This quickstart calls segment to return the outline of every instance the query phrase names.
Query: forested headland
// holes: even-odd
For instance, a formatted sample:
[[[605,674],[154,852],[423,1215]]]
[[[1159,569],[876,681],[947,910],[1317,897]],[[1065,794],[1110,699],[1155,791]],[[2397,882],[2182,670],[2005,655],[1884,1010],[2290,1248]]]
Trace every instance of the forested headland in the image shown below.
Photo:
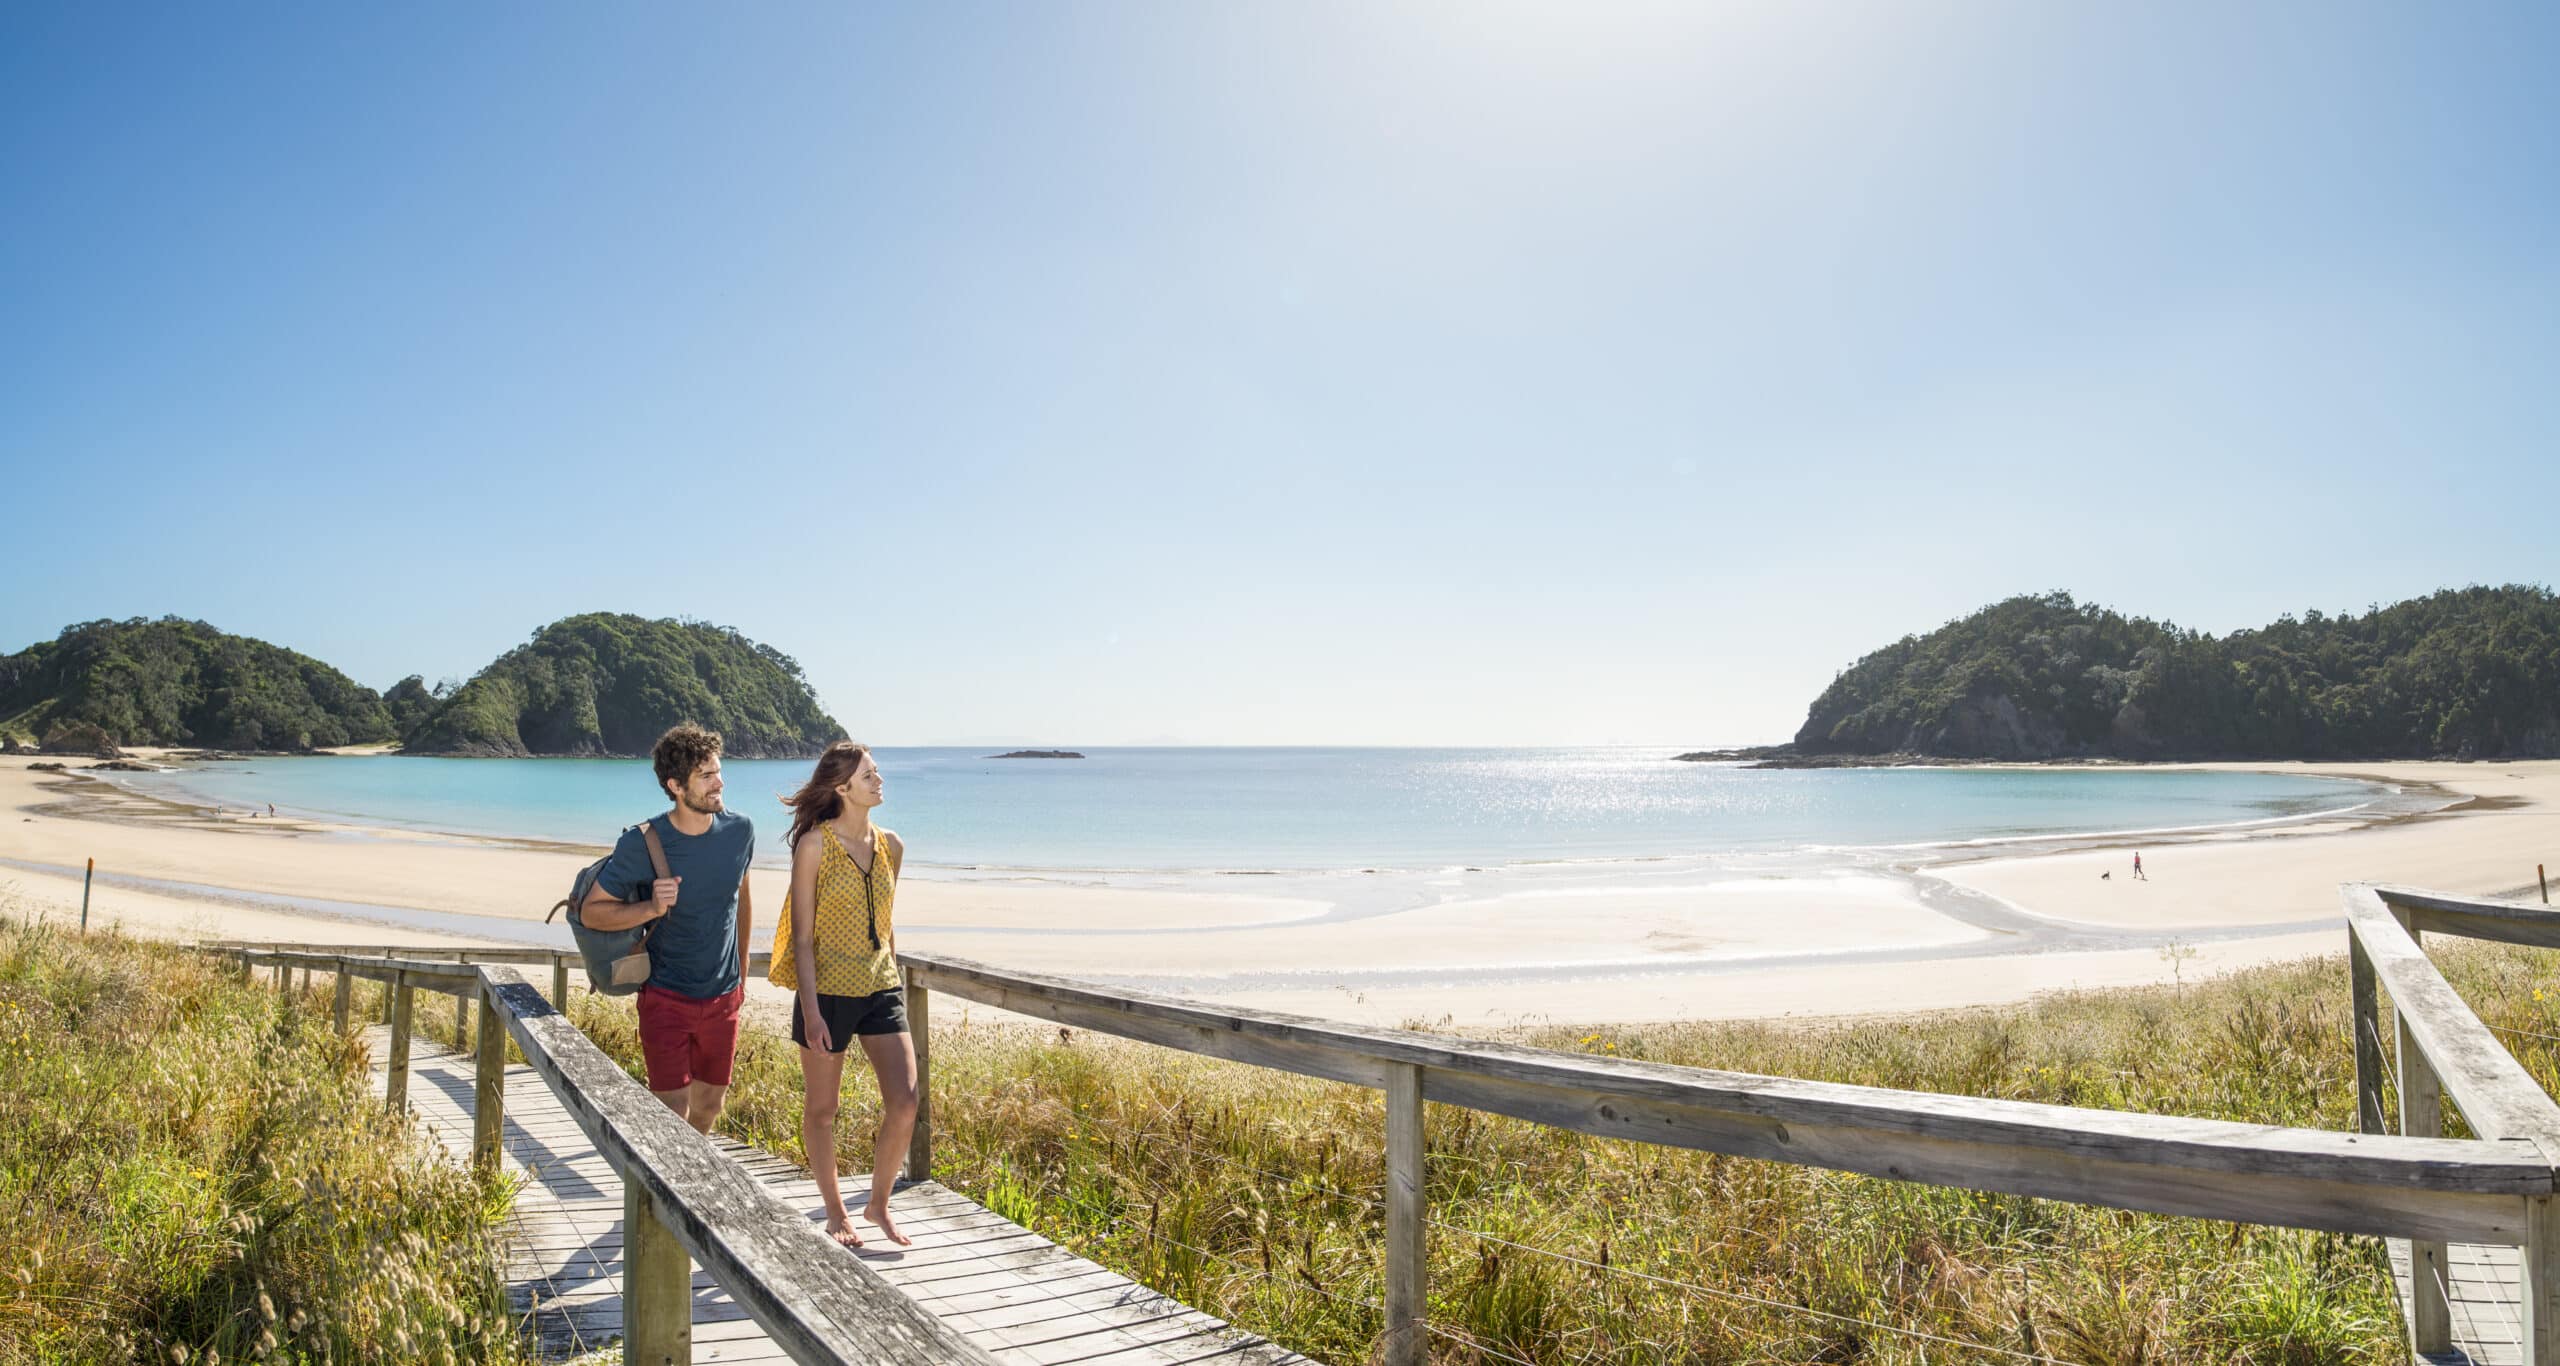
[[[809,757],[847,734],[820,706],[796,661],[729,628],[596,612],[555,621],[420,714],[403,738],[405,752],[481,756],[645,754],[666,727],[688,720],[721,733],[727,755],[746,758]],[[405,702],[414,678],[394,688]]]
[[[1785,757],[1909,755],[1965,759],[2387,758],[2560,757],[2560,597],[2537,585],[2454,589],[2352,615],[2309,613],[2220,637],[2075,601],[2068,593],[2015,597],[1868,654],[1844,670],[1813,704]]]
[[[0,736],[19,743],[87,753],[118,745],[189,746],[241,750],[305,750],[394,739],[394,722],[380,695],[319,660],[254,638],[229,634],[199,621],[138,619],[79,623],[16,654],[0,656]]]
[[[689,720],[722,733],[727,753],[741,757],[810,756],[846,733],[822,708],[795,660],[728,627],[598,612],[555,621],[463,683],[430,688],[415,674],[381,694],[318,660],[270,643],[179,618],[87,622],[0,660],[0,744],[91,754],[133,745],[292,752],[397,741],[407,753],[496,756],[645,754],[666,727]]]

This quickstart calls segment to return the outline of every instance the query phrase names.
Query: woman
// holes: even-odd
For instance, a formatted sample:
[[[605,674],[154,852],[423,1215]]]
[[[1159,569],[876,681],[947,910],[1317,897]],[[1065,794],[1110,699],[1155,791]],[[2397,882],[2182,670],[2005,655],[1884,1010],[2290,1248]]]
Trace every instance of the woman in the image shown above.
[[[827,748],[803,789],[783,801],[793,812],[787,843],[792,853],[791,881],[776,934],[769,979],[798,993],[791,1037],[800,1046],[805,1088],[802,1140],[827,1212],[827,1232],[845,1247],[861,1247],[839,1193],[835,1138],[847,1044],[858,1037],[878,1081],[884,1110],[871,1169],[872,1187],[862,1216],[900,1246],[912,1245],[890,1219],[889,1196],[908,1149],[918,1105],[917,1068],[906,1019],[902,980],[895,955],[892,912],[904,845],[895,834],[872,824],[872,811],[883,801],[883,780],[867,747],[845,740]]]

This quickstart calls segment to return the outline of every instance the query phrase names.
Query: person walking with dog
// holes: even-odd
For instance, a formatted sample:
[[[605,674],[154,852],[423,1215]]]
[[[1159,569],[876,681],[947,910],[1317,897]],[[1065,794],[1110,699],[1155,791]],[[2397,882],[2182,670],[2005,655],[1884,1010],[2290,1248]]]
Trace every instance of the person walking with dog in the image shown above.
[[[890,1218],[890,1196],[910,1144],[918,1107],[918,1079],[894,937],[893,908],[905,846],[896,834],[873,824],[872,814],[886,796],[882,776],[867,747],[845,740],[827,748],[805,786],[783,802],[792,809],[790,888],[778,921],[769,979],[797,993],[792,1029],[804,1072],[803,1146],[825,1206],[828,1233],[847,1248],[861,1246],[839,1192],[835,1133],[848,1045],[857,1038],[878,1082],[882,1105],[881,1126],[872,1148],[871,1187],[862,1216],[900,1247],[912,1244]]]
[[[584,926],[606,932],[656,923],[647,936],[648,974],[635,1002],[648,1089],[699,1132],[709,1133],[725,1102],[738,1042],[753,913],[747,874],[756,847],[753,822],[723,805],[720,735],[687,722],[667,730],[652,748],[653,771],[671,809],[624,831],[579,911]],[[651,835],[663,851],[666,876],[659,876],[652,857]]]

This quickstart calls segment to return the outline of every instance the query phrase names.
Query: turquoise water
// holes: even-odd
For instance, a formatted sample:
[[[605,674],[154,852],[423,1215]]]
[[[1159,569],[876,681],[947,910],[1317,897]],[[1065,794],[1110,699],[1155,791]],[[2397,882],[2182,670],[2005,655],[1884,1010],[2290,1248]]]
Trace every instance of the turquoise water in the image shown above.
[[[1566,861],[1803,854],[2122,831],[2158,831],[2279,820],[2391,802],[2389,789],[2357,781],[2294,776],[2125,769],[1748,771],[1731,765],[1675,763],[1660,749],[1483,749],[1168,748],[1088,751],[1084,760],[992,760],[976,749],[885,749],[878,752],[888,790],[881,820],[901,832],[919,865],[978,869],[1185,871],[1417,870]],[[596,844],[663,805],[645,761],[383,758],[256,759],[131,777],[134,788],[221,805],[274,805],[284,813],[363,823]],[[810,773],[808,760],[727,762],[727,801],[766,831],[759,858],[777,862],[785,812],[776,800]]]

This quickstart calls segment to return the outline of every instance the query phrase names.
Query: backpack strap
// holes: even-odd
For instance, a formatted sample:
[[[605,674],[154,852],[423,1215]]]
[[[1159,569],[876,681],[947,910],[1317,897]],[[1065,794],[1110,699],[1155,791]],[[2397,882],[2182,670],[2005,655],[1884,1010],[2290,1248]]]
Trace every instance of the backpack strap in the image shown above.
[[[661,841],[651,822],[645,820],[639,824],[655,875],[659,880],[673,877]],[[664,918],[649,923],[644,929],[635,951],[643,950]]]
[[[662,879],[672,877],[661,841],[650,822],[643,820],[640,827],[656,877]]]

